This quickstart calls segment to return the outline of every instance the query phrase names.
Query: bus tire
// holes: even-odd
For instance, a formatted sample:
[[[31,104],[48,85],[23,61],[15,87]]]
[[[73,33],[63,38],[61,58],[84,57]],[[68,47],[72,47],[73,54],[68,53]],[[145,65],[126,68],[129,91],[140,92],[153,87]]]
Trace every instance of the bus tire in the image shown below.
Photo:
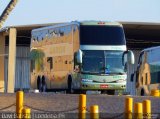
[[[72,87],[72,76],[70,74],[68,77],[67,84],[68,82],[68,86],[67,93],[71,94],[73,92]]]
[[[107,90],[107,94],[110,95],[115,95],[115,90]]]
[[[81,90],[81,94],[86,94],[87,90]]]
[[[107,90],[101,90],[101,94],[107,94]]]
[[[46,92],[47,89],[46,80],[45,76],[42,76],[42,85],[41,90],[42,92]]]
[[[143,88],[142,87],[140,94],[142,96],[144,96],[145,93]]]
[[[42,81],[40,76],[38,76],[37,79],[37,88],[39,91],[40,93],[41,91],[42,85]]]

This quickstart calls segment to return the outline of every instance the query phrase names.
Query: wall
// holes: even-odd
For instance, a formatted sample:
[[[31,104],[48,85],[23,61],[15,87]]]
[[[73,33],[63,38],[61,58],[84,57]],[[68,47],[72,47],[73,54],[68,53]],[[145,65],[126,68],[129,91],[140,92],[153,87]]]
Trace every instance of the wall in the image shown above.
[[[133,65],[129,65],[128,68],[128,72],[127,76],[128,74],[127,83],[126,92],[130,92],[131,95],[135,95],[136,94],[135,83],[135,79],[132,83],[130,80],[131,75],[134,71],[135,72],[138,61],[139,56],[140,52],[140,50],[133,50],[133,52],[135,56],[135,64]]]
[[[16,53],[16,69],[15,84],[15,90],[20,89],[29,89],[30,87],[30,62],[29,55],[30,49],[29,47],[17,46]],[[6,56],[5,59],[5,87],[7,87],[7,81],[8,65],[8,56]],[[6,48],[6,54],[8,54],[8,45]]]

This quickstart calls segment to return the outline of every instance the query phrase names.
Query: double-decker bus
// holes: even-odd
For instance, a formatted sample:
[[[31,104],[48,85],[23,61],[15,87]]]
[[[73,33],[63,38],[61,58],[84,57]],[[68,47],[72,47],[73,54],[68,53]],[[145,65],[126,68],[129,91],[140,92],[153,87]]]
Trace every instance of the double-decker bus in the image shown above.
[[[31,48],[31,87],[34,89],[38,89],[41,91],[46,91],[46,89],[67,89],[68,92],[77,91],[97,90],[103,92],[107,91],[112,93],[116,90],[123,90],[126,88],[127,70],[127,63],[134,63],[134,56],[132,51],[127,50],[126,45],[126,41],[122,25],[116,22],[107,22],[89,21],[79,22],[75,21],[70,23],[58,24],[51,26],[35,29],[32,31]]]
[[[151,90],[156,89],[160,89],[160,46],[156,46],[156,47],[147,48],[141,51],[138,62],[137,68],[135,72],[136,73],[132,75],[132,82],[135,78],[136,82],[136,95],[145,96],[145,95],[149,95],[151,94]]]

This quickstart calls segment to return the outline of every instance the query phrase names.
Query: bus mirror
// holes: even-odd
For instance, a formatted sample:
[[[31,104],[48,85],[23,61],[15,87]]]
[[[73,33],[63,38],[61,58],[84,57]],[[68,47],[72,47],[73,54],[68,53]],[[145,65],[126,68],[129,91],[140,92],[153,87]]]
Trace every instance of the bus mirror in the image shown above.
[[[126,65],[127,61],[127,52],[126,50],[123,54],[122,58],[122,62],[123,66],[128,66]]]
[[[128,50],[127,55],[127,57],[129,64],[134,64],[135,62],[135,60],[134,55],[132,51]]]
[[[78,63],[82,63],[82,51],[79,49],[76,56],[77,62]]]

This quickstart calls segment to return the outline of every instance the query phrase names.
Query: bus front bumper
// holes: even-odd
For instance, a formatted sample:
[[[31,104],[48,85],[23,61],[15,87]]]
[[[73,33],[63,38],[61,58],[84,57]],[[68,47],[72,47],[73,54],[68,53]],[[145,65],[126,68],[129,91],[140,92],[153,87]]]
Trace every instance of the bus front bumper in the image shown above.
[[[122,83],[102,83],[88,82],[81,82],[81,89],[88,90],[113,90],[111,89],[116,90],[122,90],[126,89],[126,82]]]

